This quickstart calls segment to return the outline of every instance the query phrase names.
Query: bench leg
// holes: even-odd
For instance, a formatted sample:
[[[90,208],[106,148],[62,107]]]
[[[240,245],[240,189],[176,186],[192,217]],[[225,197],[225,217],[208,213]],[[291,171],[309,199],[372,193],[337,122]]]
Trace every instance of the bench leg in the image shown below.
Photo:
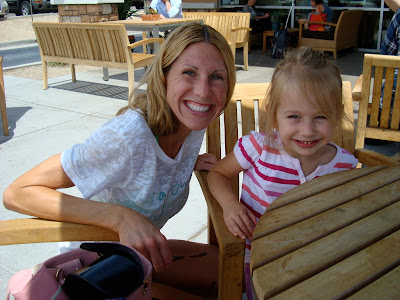
[[[48,74],[47,65],[47,61],[43,61],[42,59],[42,64],[43,80],[43,89],[48,89]]]
[[[109,79],[109,75],[108,68],[104,67],[103,68],[103,79],[104,81],[108,81]]]
[[[71,70],[72,82],[76,82],[76,79],[75,66],[76,65],[72,64],[70,66]]]
[[[248,58],[249,46],[249,42],[247,42],[244,47],[243,49],[244,65],[244,70],[247,71],[248,69]]]
[[[2,60],[3,58],[1,56],[0,63],[0,108],[2,120],[3,130],[5,136],[9,136],[8,123],[6,107],[5,96],[4,82],[3,73]]]

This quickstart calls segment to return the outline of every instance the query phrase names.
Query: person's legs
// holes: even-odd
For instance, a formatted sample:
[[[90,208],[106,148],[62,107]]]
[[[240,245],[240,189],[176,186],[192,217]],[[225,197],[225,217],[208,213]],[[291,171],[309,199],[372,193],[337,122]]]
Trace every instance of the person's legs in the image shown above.
[[[153,281],[157,283],[161,283],[182,291],[183,290],[204,297],[215,296],[217,293],[218,269],[218,248],[214,246],[210,245],[178,240],[169,240],[168,242],[171,249],[174,260],[168,270],[163,272],[157,273],[153,272]],[[158,294],[153,296],[160,299],[168,299],[164,292],[170,293],[174,290],[167,289],[161,285],[157,286]]]

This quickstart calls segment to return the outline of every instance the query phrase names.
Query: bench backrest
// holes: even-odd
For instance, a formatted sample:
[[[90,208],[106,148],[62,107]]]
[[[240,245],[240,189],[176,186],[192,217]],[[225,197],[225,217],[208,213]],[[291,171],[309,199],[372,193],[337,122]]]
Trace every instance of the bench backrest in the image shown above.
[[[250,13],[243,13],[211,12],[183,12],[183,18],[199,18],[203,19],[204,24],[211,26],[219,32],[229,41],[231,36],[231,29],[238,27],[250,27]],[[238,41],[244,41],[247,33],[246,31],[238,31],[236,39]]]
[[[34,22],[32,23],[42,55],[48,58],[54,57],[54,61],[57,61],[57,57],[61,57],[65,63],[71,58],[71,63],[75,63],[79,60],[91,60],[95,66],[96,61],[102,62],[103,67],[105,62],[109,62],[111,66],[126,65],[129,51],[127,45],[130,45],[124,24],[109,24],[67,23],[50,23]]]

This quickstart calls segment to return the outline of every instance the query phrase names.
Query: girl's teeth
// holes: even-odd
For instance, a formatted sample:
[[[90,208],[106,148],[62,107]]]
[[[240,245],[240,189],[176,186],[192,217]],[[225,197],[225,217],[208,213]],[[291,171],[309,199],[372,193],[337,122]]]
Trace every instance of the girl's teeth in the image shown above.
[[[191,103],[187,102],[187,106],[192,110],[198,112],[207,112],[210,108],[210,106],[206,106],[198,105]]]

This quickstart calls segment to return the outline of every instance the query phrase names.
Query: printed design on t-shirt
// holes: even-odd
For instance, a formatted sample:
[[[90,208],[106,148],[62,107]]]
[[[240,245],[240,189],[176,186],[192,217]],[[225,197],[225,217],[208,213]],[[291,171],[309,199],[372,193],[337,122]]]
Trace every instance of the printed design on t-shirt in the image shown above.
[[[173,185],[172,186],[167,192],[163,191],[160,191],[159,193],[158,200],[163,202],[160,214],[155,216],[155,220],[159,220],[162,216],[164,212],[164,210],[166,203],[165,199],[168,197],[171,198],[179,194],[181,190],[189,185],[190,180],[189,180],[185,182],[180,182]]]

